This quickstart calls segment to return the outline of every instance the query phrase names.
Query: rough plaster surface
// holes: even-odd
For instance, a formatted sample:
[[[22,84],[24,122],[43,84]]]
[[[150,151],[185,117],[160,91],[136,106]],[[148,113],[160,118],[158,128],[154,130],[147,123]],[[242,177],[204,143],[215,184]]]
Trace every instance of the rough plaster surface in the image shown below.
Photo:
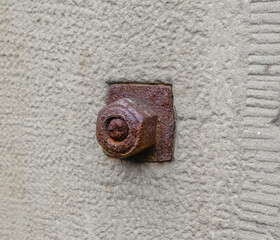
[[[0,0],[0,239],[119,239],[137,239],[141,240],[156,239],[211,239],[273,240],[280,239],[280,133],[279,127],[280,53],[280,1],[252,0],[180,0],[176,1],[160,0],[90,0]],[[108,85],[114,82],[159,82],[173,84],[177,123],[175,162],[161,164],[135,164],[106,158],[95,138],[95,124],[98,111],[103,107]]]

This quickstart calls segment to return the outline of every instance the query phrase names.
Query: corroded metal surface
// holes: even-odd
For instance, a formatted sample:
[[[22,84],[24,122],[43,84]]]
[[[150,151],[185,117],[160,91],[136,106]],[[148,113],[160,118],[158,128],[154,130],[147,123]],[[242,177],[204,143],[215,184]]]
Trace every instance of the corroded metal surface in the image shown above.
[[[131,156],[136,153],[140,153],[129,158],[129,160],[158,162],[171,161],[173,158],[175,120],[174,116],[172,87],[164,85],[125,84],[115,84],[110,87],[108,95],[107,102],[108,106],[101,110],[99,114],[97,126],[97,138],[104,149],[107,155],[114,157],[119,157],[123,158]],[[125,139],[125,123],[129,126],[129,132]],[[116,122],[112,119],[121,119]],[[108,126],[110,130],[108,135]],[[157,119],[156,124],[154,119]]]
[[[129,128],[127,124],[123,119],[119,118],[115,118],[111,120],[108,127],[108,134],[110,138],[116,141],[122,141],[127,137],[129,132]]]
[[[123,98],[109,104],[99,112],[97,123],[97,139],[108,156],[120,158],[126,158],[144,150],[150,147],[156,143],[156,136],[157,120],[158,118],[154,110],[148,105],[140,99],[131,97],[132,98]]]

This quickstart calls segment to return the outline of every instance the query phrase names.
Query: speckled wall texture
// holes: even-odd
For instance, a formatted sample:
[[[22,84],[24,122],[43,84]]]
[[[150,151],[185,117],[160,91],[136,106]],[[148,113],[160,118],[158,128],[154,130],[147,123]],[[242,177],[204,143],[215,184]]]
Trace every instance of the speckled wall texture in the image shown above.
[[[280,96],[280,0],[111,0],[0,0],[0,240],[77,239],[157,240],[200,239],[280,240]],[[97,113],[103,106],[109,83],[115,82],[167,83],[173,85],[174,97],[177,119],[175,158],[174,162],[162,164],[138,164],[106,158],[96,140],[95,127]]]

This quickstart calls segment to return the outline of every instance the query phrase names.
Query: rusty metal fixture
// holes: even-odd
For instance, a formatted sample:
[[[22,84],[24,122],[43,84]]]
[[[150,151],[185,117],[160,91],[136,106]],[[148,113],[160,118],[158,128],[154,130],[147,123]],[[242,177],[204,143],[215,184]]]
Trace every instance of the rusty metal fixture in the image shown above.
[[[116,141],[122,141],[127,137],[129,132],[129,128],[127,124],[123,119],[119,118],[115,118],[111,120],[108,127],[108,134],[110,138]]]
[[[112,157],[125,158],[135,154],[155,144],[156,140],[157,115],[156,114],[151,107],[139,99],[135,98],[123,98],[108,105],[99,112],[97,123],[97,139],[107,154]]]
[[[108,105],[99,112],[97,122],[97,139],[107,155],[113,157],[122,158],[126,158],[130,160],[140,161],[161,162],[172,160],[173,156],[175,123],[173,105],[173,96],[171,86],[161,85],[127,84],[115,84],[110,87],[107,100]]]

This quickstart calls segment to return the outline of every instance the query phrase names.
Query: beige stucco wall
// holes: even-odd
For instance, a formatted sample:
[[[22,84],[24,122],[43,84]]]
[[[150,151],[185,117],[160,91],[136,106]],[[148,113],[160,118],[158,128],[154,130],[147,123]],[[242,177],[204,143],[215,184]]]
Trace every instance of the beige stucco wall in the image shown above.
[[[275,240],[280,238],[280,135],[278,114],[279,110],[280,1],[216,0],[131,0],[68,0],[1,0],[0,6],[0,239],[119,239],[154,239],[234,239]],[[105,98],[109,83],[115,82],[167,83],[173,85],[175,106],[177,116],[175,161],[163,164],[137,164],[106,158],[96,140],[95,127],[97,113],[105,104]]]

